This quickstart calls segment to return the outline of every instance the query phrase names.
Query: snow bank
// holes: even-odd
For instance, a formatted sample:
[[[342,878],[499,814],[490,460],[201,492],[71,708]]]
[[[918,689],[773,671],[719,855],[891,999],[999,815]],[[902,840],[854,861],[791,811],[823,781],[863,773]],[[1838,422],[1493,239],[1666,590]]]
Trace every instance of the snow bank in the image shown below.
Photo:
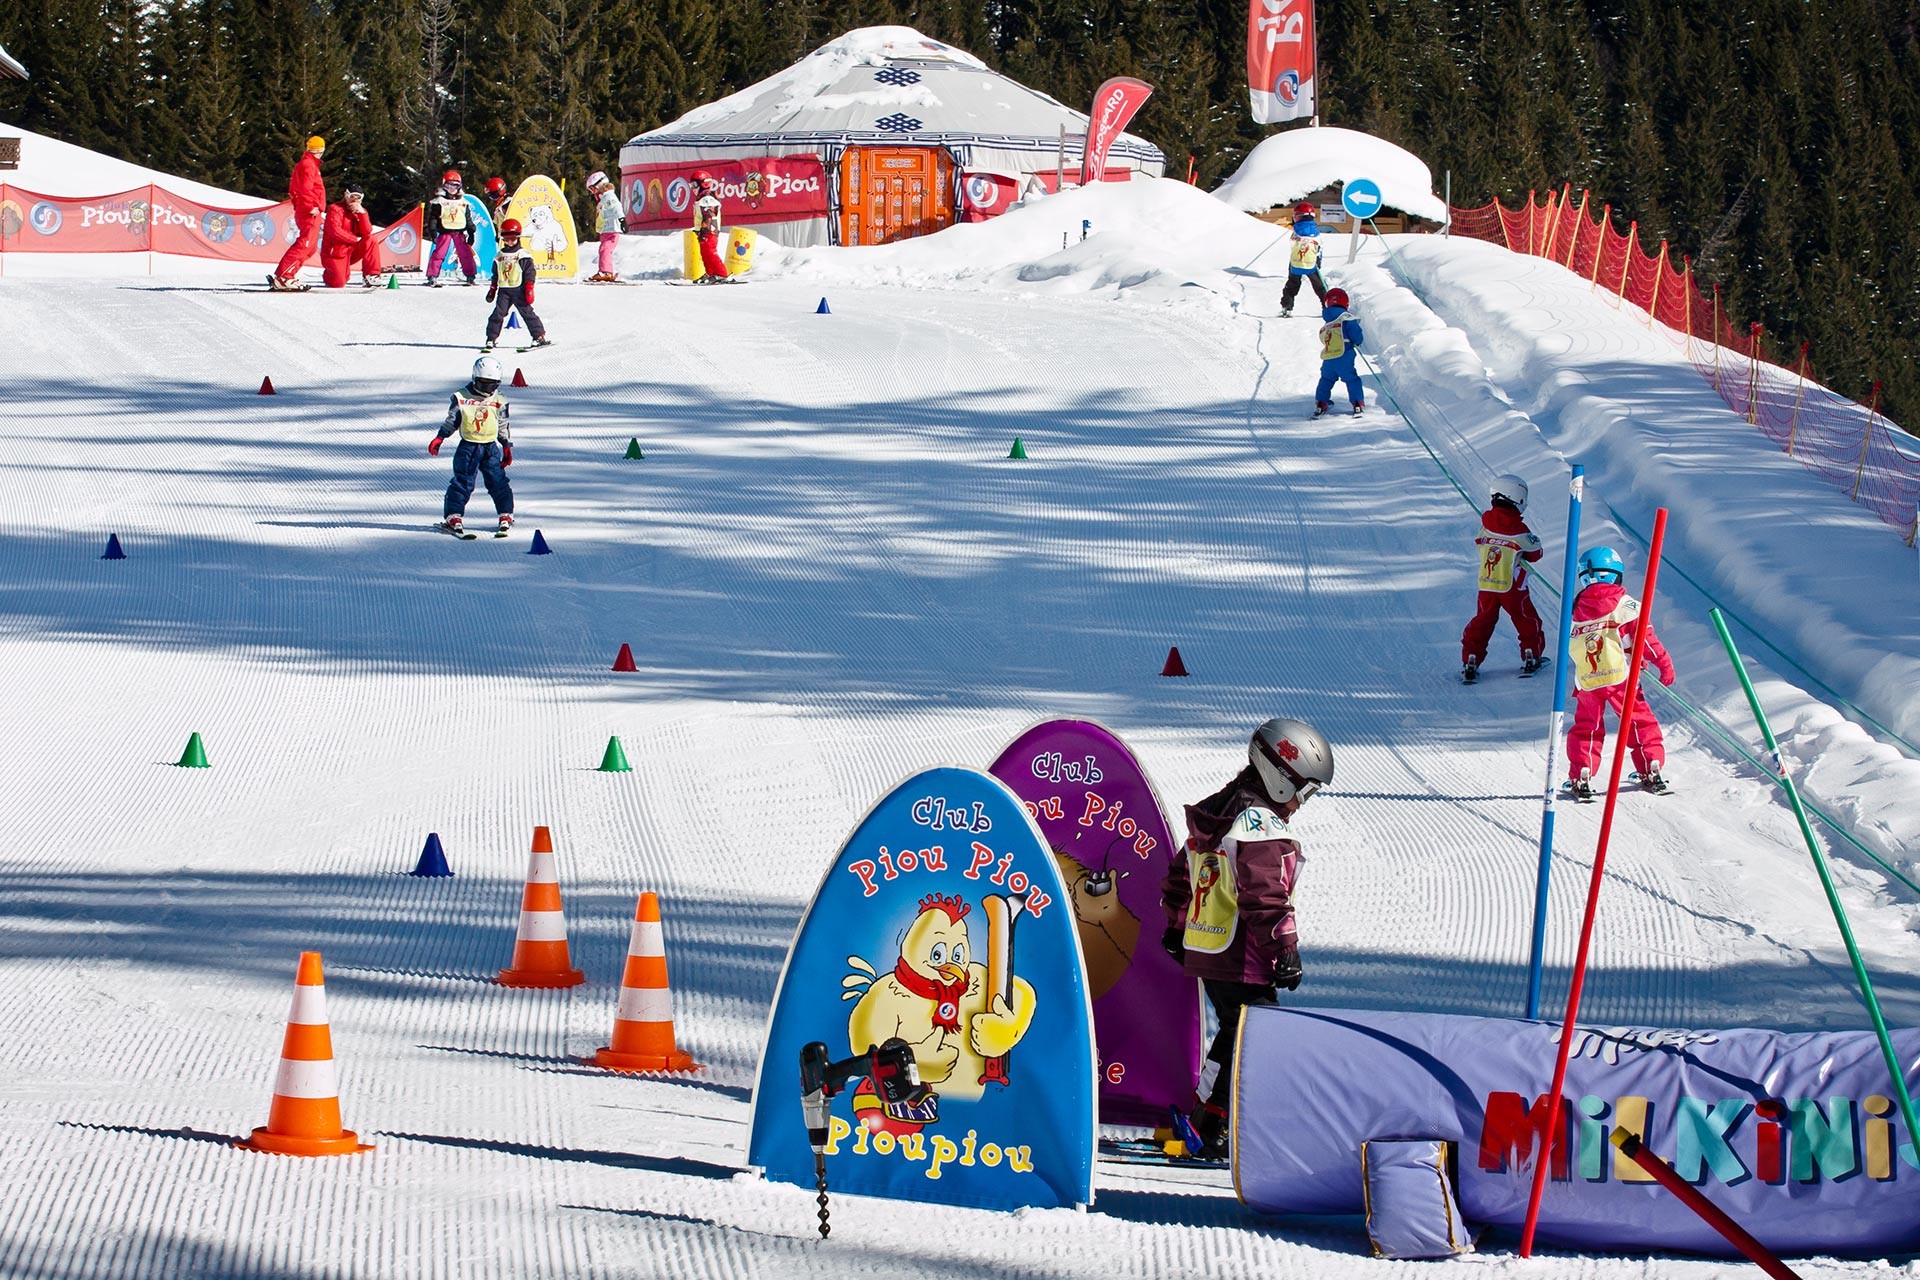
[[[173,194],[219,208],[250,209],[274,204],[275,200],[229,191],[125,161],[0,121],[0,134],[21,137],[21,161],[19,169],[0,173],[0,180],[41,196],[82,197],[116,194],[149,184],[160,185]]]
[[[1353,130],[1325,127],[1301,127],[1273,135],[1254,148],[1236,172],[1211,193],[1234,208],[1255,213],[1292,202],[1328,186],[1363,176],[1380,185],[1386,206],[1437,222],[1447,221],[1446,205],[1434,194],[1431,170],[1417,156],[1387,141]]]

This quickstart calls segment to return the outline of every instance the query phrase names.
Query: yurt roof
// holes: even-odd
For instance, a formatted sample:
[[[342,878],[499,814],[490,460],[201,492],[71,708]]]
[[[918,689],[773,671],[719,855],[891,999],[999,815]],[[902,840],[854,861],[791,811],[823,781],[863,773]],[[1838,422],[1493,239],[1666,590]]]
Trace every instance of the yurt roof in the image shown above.
[[[903,26],[859,28],[835,39],[779,73],[630,140],[627,147],[736,147],[747,139],[782,144],[978,143],[1010,150],[1039,150],[1056,144],[1063,125],[1075,160],[1088,116],[992,70],[971,54]],[[1165,158],[1150,142],[1123,132],[1109,152],[1117,160],[1161,165]]]
[[[8,54],[4,48],[0,46],[0,78],[28,79],[27,69],[19,62]]]

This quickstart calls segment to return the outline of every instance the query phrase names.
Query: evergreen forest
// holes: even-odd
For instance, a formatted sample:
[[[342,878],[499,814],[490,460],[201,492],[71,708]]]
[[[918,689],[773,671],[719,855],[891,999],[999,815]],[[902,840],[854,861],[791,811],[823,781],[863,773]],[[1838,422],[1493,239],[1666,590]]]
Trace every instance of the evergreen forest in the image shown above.
[[[1169,176],[1185,176],[1190,155],[1203,188],[1223,178],[1272,127],[1253,125],[1245,108],[1245,0],[323,0],[9,0],[0,7],[0,44],[29,67],[30,81],[0,81],[0,120],[222,187],[277,197],[306,135],[326,135],[328,181],[360,180],[376,219],[397,215],[425,196],[442,169],[459,166],[473,189],[490,174],[552,173],[577,194],[588,169],[616,169],[622,141],[774,72],[851,27],[900,23],[965,48],[1003,72],[1082,110],[1106,76],[1137,74],[1157,90],[1131,128],[1167,153]],[[1642,241],[1691,255],[1699,281],[1719,284],[1733,316],[1765,325],[1771,354],[1786,363],[1808,342],[1816,377],[1863,401],[1877,379],[1892,417],[1920,426],[1920,245],[1920,0],[1740,0],[1682,5],[1666,0],[1321,0],[1318,11],[1323,120],[1395,140],[1450,177],[1456,206],[1508,202],[1570,182],[1639,224]]]

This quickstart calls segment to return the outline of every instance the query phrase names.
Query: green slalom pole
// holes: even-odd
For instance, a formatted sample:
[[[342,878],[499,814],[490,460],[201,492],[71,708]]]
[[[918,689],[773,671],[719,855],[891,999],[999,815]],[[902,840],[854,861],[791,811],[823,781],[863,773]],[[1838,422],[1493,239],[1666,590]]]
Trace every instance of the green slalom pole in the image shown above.
[[[1892,1079],[1911,1144],[1920,1152],[1920,1123],[1916,1123],[1914,1104],[1876,996],[1848,920],[1833,883],[1827,863],[1816,840],[1796,786],[1731,635],[1718,607],[1709,614],[1734,667],[1804,838],[1847,951]]]

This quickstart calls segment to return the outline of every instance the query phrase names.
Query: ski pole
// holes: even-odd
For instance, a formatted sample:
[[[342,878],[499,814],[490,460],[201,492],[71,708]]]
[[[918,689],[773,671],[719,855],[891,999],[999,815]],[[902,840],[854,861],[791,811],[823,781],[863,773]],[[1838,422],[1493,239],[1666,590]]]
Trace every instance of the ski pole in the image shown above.
[[[1916,1124],[1914,1105],[1870,978],[1866,970],[1842,903],[1838,896],[1827,863],[1815,837],[1795,783],[1739,653],[1718,607],[1709,614],[1733,665],[1802,834],[1843,941],[1890,1074],[1911,1143],[1920,1144],[1920,1124]]]
[[[1618,1149],[1717,1231],[1774,1280],[1800,1280],[1799,1276],[1733,1219],[1694,1187],[1679,1176],[1667,1163],[1648,1149],[1638,1135],[1621,1125],[1611,1130],[1610,1140]]]
[[[1565,721],[1571,663],[1569,656],[1575,581],[1584,484],[1584,467],[1576,464],[1571,469],[1569,510],[1562,582],[1568,587],[1561,594],[1558,659],[1555,666],[1553,707],[1550,715],[1543,814],[1541,825],[1525,1017],[1533,1019],[1539,1016],[1546,923],[1556,807],[1558,753]]]
[[[1547,1116],[1528,1201],[1519,1253],[1522,1258],[1530,1258],[1541,1205],[1553,1162],[1550,1155],[1560,1121],[1563,1090],[1592,939],[1608,849],[1643,666],[1652,630],[1652,606],[1668,514],[1664,507],[1656,511],[1648,564],[1632,651],[1627,670],[1607,798],[1599,834],[1547,1106]]]

